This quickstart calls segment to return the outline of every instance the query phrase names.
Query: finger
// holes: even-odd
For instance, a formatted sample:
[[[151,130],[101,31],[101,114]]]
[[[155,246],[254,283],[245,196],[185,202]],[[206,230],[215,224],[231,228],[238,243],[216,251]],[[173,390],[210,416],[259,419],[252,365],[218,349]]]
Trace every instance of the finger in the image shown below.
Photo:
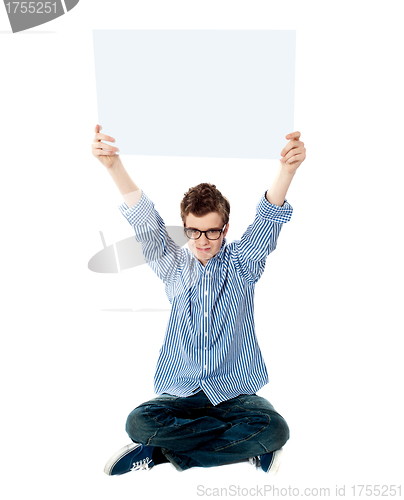
[[[289,159],[298,154],[305,153],[305,151],[306,151],[304,147],[297,147],[299,148],[294,148],[285,155],[283,159],[285,161],[289,160]]]
[[[98,133],[97,132],[94,138],[94,142],[101,141],[99,140],[104,140],[110,142],[115,142],[115,139],[112,137],[104,134]]]
[[[101,151],[118,151],[118,149],[117,147],[102,143],[103,142],[94,142],[92,145],[93,150],[96,151],[100,150]]]
[[[304,153],[300,153],[302,154],[295,155],[291,157],[287,160],[283,159],[280,161],[286,162],[284,163],[290,164],[294,163],[298,161],[300,162],[304,160],[305,159],[305,155]]]
[[[94,141],[91,146],[92,146],[93,149],[107,149],[114,150],[118,149],[117,147],[109,144],[106,144],[102,142],[98,141]]]
[[[99,151],[96,152],[98,153],[93,155],[97,156],[118,156],[119,151],[116,152],[103,150],[99,150]]]
[[[281,156],[285,157],[288,153],[290,151],[297,148],[305,146],[304,145],[304,143],[300,141],[291,141],[285,146],[281,152]]]
[[[119,150],[117,151],[111,151],[99,149],[93,149],[93,154],[95,157],[106,156],[116,156],[119,154]]]
[[[301,151],[305,150],[303,142],[295,142],[297,143],[292,143],[286,147],[285,146],[286,152],[284,155],[285,158],[288,157],[292,156],[298,152],[303,152]]]
[[[286,134],[286,139],[292,140],[297,139],[299,139],[301,134],[299,131],[296,131],[291,133],[287,135]]]

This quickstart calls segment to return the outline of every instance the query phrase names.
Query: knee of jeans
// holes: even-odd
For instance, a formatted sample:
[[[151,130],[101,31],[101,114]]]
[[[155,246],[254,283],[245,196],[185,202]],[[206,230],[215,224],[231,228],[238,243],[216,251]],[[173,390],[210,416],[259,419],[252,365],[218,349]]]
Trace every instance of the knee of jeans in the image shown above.
[[[136,442],[144,444],[148,440],[149,436],[147,432],[147,427],[146,423],[147,419],[145,412],[145,407],[140,406],[136,408],[131,412],[127,418],[125,427],[126,431],[131,439]]]
[[[273,435],[275,436],[275,440],[277,444],[276,449],[280,449],[288,440],[290,436],[289,428],[285,420],[281,415],[277,414],[271,414],[270,417],[270,426],[269,426],[272,431]]]

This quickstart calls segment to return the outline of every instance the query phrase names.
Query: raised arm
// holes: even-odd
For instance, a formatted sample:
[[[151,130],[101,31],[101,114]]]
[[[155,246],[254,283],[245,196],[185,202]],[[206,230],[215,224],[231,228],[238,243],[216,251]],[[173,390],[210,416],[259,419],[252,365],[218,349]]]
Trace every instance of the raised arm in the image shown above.
[[[297,169],[305,159],[306,153],[303,142],[299,141],[300,132],[293,132],[285,137],[290,140],[281,153],[280,167],[271,187],[266,192],[258,204],[255,220],[247,229],[239,242],[235,246],[238,258],[238,264],[241,275],[250,282],[257,282],[264,269],[266,257],[276,248],[278,238],[283,225],[291,219],[293,209],[286,199],[286,194]]]
[[[306,150],[304,147],[304,143],[299,140],[301,135],[298,131],[287,135],[285,139],[291,139],[281,152],[280,167],[271,187],[266,194],[266,198],[268,202],[279,206],[282,206],[286,197],[286,194],[297,169],[304,160],[306,156]]]
[[[107,144],[101,141],[116,142],[113,137],[100,133],[100,125],[97,124],[95,128],[95,133],[94,140],[92,144],[92,153],[106,168],[119,190],[124,197],[125,202],[127,202],[129,206],[133,206],[136,202],[140,200],[141,194],[141,190],[140,189],[131,178],[123,165],[119,155],[117,153],[119,148]]]
[[[113,137],[100,133],[100,126],[96,124],[94,140],[92,146],[93,155],[99,160],[108,171],[123,197],[124,201],[118,208],[133,228],[136,240],[142,245],[142,251],[147,263],[161,280],[165,281],[167,297],[171,300],[175,294],[174,287],[177,291],[182,289],[176,283],[179,269],[186,257],[186,252],[181,249],[168,234],[163,220],[155,209],[152,202],[133,181],[124,167],[118,154],[118,148],[101,141],[116,142]]]

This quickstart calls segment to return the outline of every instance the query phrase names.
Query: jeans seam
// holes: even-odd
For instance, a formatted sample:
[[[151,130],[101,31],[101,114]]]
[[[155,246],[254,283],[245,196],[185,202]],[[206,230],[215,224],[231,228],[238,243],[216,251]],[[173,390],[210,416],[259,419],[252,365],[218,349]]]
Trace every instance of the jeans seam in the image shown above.
[[[148,409],[148,408],[153,405],[150,405],[144,409],[144,414],[151,420],[155,422],[155,424],[162,428],[166,427],[166,424],[159,421],[154,417],[150,415]],[[180,428],[183,426],[180,424],[170,424],[170,427]],[[157,435],[159,429],[157,429],[155,433],[148,439],[148,443],[149,443],[151,439]],[[192,434],[195,434],[196,430],[191,428],[188,428],[188,432],[192,432]]]
[[[234,441],[225,446],[219,448],[215,448],[213,451],[215,452],[224,450],[238,444],[245,442],[258,435],[259,434],[270,425],[271,419],[269,415],[258,411],[259,412],[255,412],[258,413],[268,418],[268,423],[262,427],[256,433],[252,434],[245,438],[237,441]],[[251,410],[246,410],[249,411]]]

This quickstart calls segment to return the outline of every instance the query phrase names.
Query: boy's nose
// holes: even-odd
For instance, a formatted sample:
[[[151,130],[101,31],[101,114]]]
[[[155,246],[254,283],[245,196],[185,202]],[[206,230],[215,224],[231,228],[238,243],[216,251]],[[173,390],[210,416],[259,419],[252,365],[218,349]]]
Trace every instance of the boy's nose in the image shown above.
[[[203,233],[197,241],[198,241],[200,246],[208,246],[209,244],[209,240],[204,233]]]

